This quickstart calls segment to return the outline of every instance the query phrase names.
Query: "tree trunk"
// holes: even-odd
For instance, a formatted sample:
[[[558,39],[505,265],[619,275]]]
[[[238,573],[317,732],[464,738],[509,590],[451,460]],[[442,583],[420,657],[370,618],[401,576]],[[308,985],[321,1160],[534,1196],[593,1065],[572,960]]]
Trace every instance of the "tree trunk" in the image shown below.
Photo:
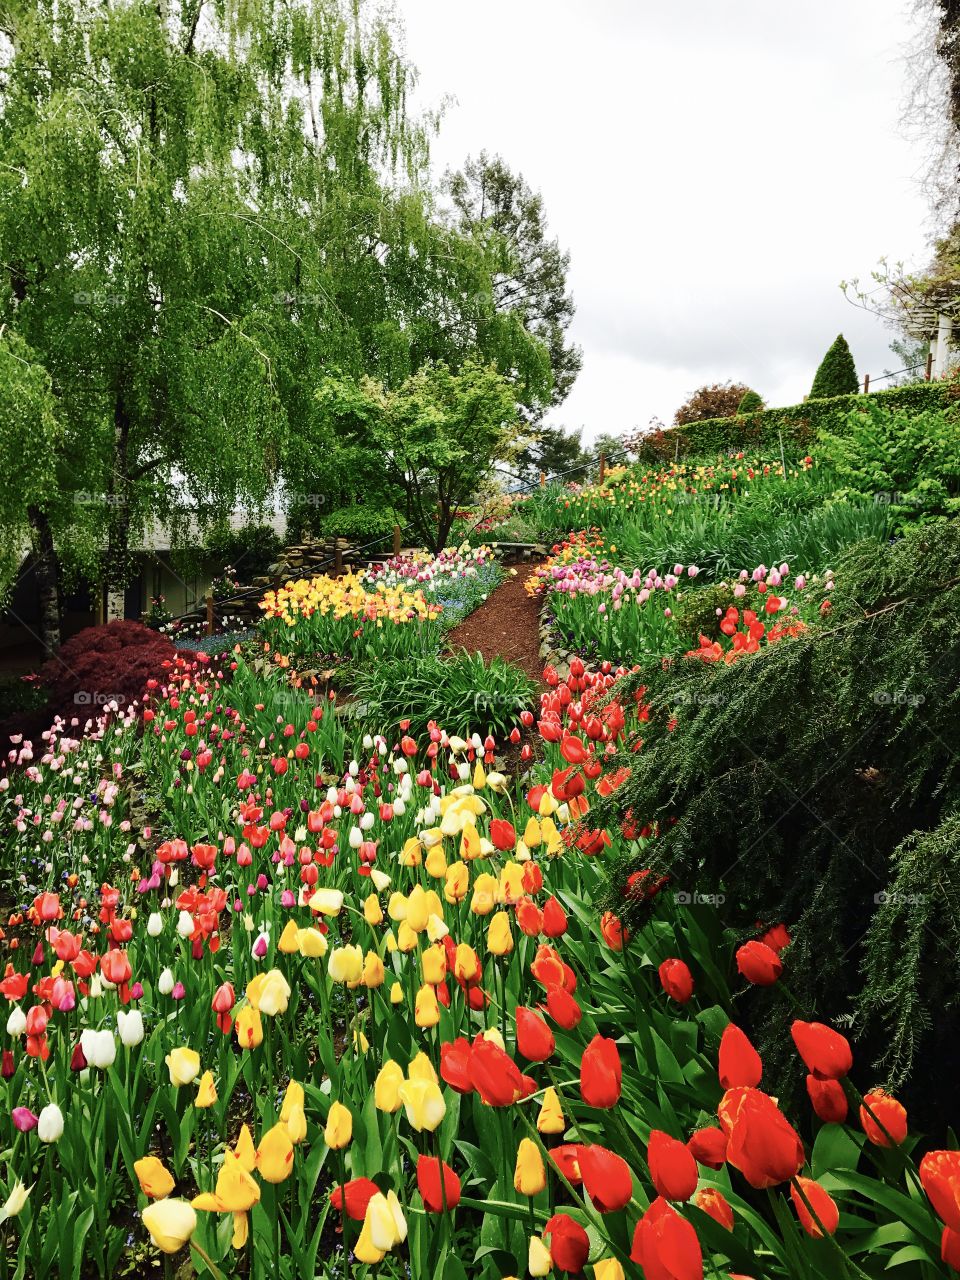
[[[107,524],[108,532],[104,563],[107,597],[107,622],[124,617],[124,590],[130,574],[129,537],[131,521],[130,499],[131,491],[129,472],[129,440],[131,424],[122,393],[118,393],[115,403],[114,421],[115,433],[115,455],[110,492],[108,496]]]
[[[37,507],[30,507],[28,513],[32,534],[33,549],[36,560],[36,577],[38,589],[40,638],[47,658],[53,657],[59,649],[61,641],[60,606],[57,558],[51,529],[46,516]]]

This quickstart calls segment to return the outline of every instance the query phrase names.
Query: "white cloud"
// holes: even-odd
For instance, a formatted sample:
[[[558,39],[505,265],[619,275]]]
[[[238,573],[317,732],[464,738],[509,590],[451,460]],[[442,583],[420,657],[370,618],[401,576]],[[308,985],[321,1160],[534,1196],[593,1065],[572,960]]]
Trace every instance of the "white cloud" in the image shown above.
[[[867,277],[881,255],[920,263],[926,256],[927,209],[915,177],[924,157],[899,129],[905,73],[901,57],[912,32],[903,0],[811,0],[789,7],[764,0],[593,0],[398,0],[410,57],[421,68],[420,105],[437,105],[446,93],[456,97],[433,148],[438,172],[483,149],[499,153],[543,193],[552,231],[572,254],[571,281],[578,307],[573,333],[584,349],[584,372],[555,420],[586,427],[586,434],[629,428],[656,415],[668,420],[686,393],[705,381],[747,379],[772,403],[794,403],[808,390],[816,365],[839,330],[849,339],[859,369],[875,377],[895,364],[884,325],[846,303],[837,287],[841,278]]]

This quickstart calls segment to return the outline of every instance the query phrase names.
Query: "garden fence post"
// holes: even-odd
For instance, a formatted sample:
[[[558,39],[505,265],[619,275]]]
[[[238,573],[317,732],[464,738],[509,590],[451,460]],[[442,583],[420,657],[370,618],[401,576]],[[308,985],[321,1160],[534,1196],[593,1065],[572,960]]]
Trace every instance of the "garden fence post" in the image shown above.
[[[599,482],[602,486],[605,478],[606,462],[605,452],[601,452],[599,458]]]
[[[335,547],[334,552],[334,574],[338,577],[343,573],[343,556],[342,549],[338,543]]]
[[[868,395],[869,391],[870,379],[870,374],[864,374],[864,380],[863,393]]]
[[[208,637],[214,635],[214,598],[211,592],[206,595],[206,634]]]
[[[546,482],[546,476],[545,472],[541,471],[540,474],[540,485],[541,487],[545,486]]]
[[[399,524],[395,524],[393,528],[393,553],[394,557],[399,556],[401,547],[401,529]]]
[[[929,382],[932,377],[933,355],[932,350],[927,353],[925,372],[925,380]]]

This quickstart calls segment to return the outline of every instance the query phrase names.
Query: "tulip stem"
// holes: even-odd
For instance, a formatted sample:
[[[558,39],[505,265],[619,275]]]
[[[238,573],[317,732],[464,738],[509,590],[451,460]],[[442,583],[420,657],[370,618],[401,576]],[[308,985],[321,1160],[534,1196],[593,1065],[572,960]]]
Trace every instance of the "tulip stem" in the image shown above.
[[[798,1178],[794,1177],[791,1182],[811,1216],[823,1239],[827,1240],[835,1252],[837,1252],[843,1260],[845,1270],[851,1270],[854,1275],[860,1277],[864,1280],[870,1280],[869,1276],[849,1257],[835,1239],[832,1233],[828,1232],[803,1188]],[[773,1194],[772,1189],[768,1189],[771,1198]]]
[[[190,1240],[190,1248],[197,1253],[206,1265],[215,1280],[224,1280],[223,1275],[203,1248],[193,1240]],[[168,1256],[164,1254],[165,1270],[165,1276],[171,1274],[165,1268],[170,1265]]]

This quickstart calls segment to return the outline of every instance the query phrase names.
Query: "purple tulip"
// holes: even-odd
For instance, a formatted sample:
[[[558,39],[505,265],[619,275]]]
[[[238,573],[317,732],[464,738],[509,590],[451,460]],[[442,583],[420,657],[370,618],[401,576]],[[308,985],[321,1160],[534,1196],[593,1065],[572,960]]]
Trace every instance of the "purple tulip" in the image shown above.
[[[16,1129],[21,1132],[29,1132],[37,1126],[38,1122],[38,1117],[27,1107],[20,1106],[13,1109],[12,1114],[13,1123]]]

